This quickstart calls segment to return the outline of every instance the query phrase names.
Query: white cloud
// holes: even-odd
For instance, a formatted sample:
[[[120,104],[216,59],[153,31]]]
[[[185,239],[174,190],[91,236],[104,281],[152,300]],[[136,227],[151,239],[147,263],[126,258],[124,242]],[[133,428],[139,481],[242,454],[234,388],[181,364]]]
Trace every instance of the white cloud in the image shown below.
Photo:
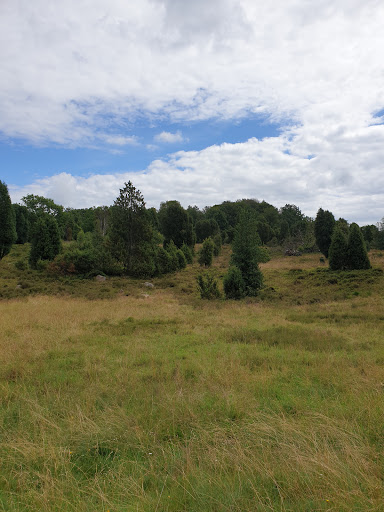
[[[374,0],[317,0],[316,6],[305,0],[278,0],[271,2],[256,0],[220,0],[185,2],[178,0],[93,0],[68,0],[64,2],[3,0],[0,5],[0,61],[2,73],[0,84],[0,131],[4,137],[20,137],[37,144],[60,143],[71,147],[98,143],[100,133],[108,133],[111,126],[132,125],[140,117],[181,122],[216,118],[237,119],[250,113],[263,113],[274,121],[291,124],[279,137],[259,142],[253,139],[242,144],[214,146],[199,152],[176,153],[167,160],[153,162],[146,171],[133,176],[124,173],[106,178],[94,176],[85,179],[62,175],[37,182],[33,187],[59,194],[59,184],[71,179],[78,198],[93,204],[111,202],[125,176],[130,176],[148,199],[156,204],[168,197],[202,205],[235,197],[254,196],[279,205],[294,201],[311,215],[320,205],[353,220],[379,220],[383,215],[383,127],[372,114],[384,108],[384,77],[381,54],[384,47],[384,3]],[[108,143],[119,147],[130,143],[123,134]],[[101,193],[100,182],[111,183]]]
[[[183,137],[181,132],[177,131],[176,133],[172,133],[164,131],[154,136],[154,140],[159,143],[168,143],[172,144],[174,143],[183,142],[184,141],[184,137]]]
[[[111,135],[105,135],[103,138],[107,144],[118,146],[134,145],[135,146],[139,144],[138,137],[136,136],[131,136]]]
[[[86,178],[73,176],[66,172],[49,178],[45,178],[23,188],[9,186],[13,201],[17,201],[24,195],[31,193],[47,196],[66,206],[83,207],[112,204],[124,182],[131,180],[143,193],[148,205],[158,207],[161,201],[177,199],[185,206],[196,204],[201,207],[220,203],[225,200],[233,200],[248,197],[264,200],[278,207],[291,203],[298,205],[306,215],[315,216],[319,206],[331,210],[337,217],[342,216],[351,221],[362,223],[375,223],[383,217],[384,189],[384,175],[381,164],[384,160],[384,126],[366,128],[377,130],[374,135],[363,132],[355,134],[352,141],[355,151],[351,154],[343,133],[330,139],[329,147],[312,158],[307,158],[313,145],[312,139],[308,144],[307,152],[303,151],[303,143],[298,144],[299,135],[291,140],[288,136],[269,138],[261,140],[251,139],[244,143],[211,146],[201,151],[180,151],[169,156],[168,160],[155,160],[144,172],[123,172],[107,175],[93,175]],[[371,170],[369,174],[363,171],[368,165]]]

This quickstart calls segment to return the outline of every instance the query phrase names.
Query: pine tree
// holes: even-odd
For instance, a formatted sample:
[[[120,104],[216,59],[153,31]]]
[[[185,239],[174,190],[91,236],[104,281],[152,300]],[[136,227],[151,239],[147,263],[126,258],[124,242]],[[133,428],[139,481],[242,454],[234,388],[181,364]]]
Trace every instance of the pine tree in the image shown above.
[[[335,219],[332,213],[328,211],[324,211],[321,207],[317,213],[314,228],[316,241],[317,245],[326,258],[328,258],[328,254],[331,243],[332,235],[335,225]]]
[[[331,243],[328,256],[329,258],[329,265],[332,270],[343,270],[348,267],[347,240],[344,231],[337,223],[336,225],[332,237]]]
[[[369,269],[371,267],[365,243],[361,231],[359,227],[356,223],[352,223],[350,227],[349,231],[347,251],[348,259],[348,268],[351,270]]]
[[[13,244],[16,240],[15,216],[7,186],[4,182],[0,181],[0,260],[9,253]]]
[[[146,209],[143,196],[139,190],[129,181],[120,192],[111,209],[110,236],[112,251],[114,255],[124,266],[125,272],[130,275],[139,276],[147,276],[153,274],[155,270],[155,264],[154,257],[155,253],[154,234],[149,215]]]
[[[263,283],[263,277],[258,263],[263,260],[263,253],[260,248],[261,242],[257,230],[257,221],[250,210],[245,209],[241,212],[239,222],[236,228],[235,235],[232,246],[232,251],[231,264],[237,267],[240,271],[244,282],[245,290],[245,295],[250,296],[256,296]]]

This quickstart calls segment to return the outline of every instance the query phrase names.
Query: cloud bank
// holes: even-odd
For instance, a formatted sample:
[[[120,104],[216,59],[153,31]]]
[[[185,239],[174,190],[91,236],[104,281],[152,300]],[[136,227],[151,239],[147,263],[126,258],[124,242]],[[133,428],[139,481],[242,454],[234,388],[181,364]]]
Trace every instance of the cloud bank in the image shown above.
[[[209,147],[197,152],[177,152],[132,176],[122,171],[108,177],[94,176],[85,179],[63,174],[38,181],[31,186],[63,197],[62,203],[77,205],[110,203],[124,180],[131,178],[149,201],[157,204],[168,197],[202,205],[239,197],[259,197],[279,206],[294,201],[309,215],[322,206],[353,220],[374,222],[383,216],[383,161],[384,136],[382,110],[384,106],[384,75],[381,52],[384,47],[384,4],[376,0],[318,0],[316,6],[303,0],[277,0],[272,3],[250,0],[220,0],[185,2],[178,0],[92,0],[70,0],[52,3],[47,0],[4,0],[0,6],[0,55],[2,74],[0,85],[0,131],[4,141],[19,138],[39,145],[60,144],[70,148],[104,143],[119,148],[138,142],[134,124],[141,118],[181,123],[218,119],[236,120],[252,114],[262,114],[283,127],[280,137]],[[163,132],[161,142],[170,142],[175,133]]]

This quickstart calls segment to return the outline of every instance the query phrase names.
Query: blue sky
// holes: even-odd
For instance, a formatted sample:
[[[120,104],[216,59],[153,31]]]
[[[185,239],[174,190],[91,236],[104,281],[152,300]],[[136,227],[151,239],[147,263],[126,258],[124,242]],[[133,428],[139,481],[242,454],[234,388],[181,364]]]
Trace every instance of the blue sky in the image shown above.
[[[153,160],[165,158],[171,152],[182,150],[189,151],[199,151],[209,146],[225,143],[237,143],[245,141],[252,137],[260,139],[279,135],[280,125],[272,122],[262,116],[251,116],[233,122],[227,120],[197,121],[186,124],[170,124],[160,121],[150,124],[143,122],[135,124],[130,131],[119,131],[121,137],[130,137],[132,130],[137,138],[137,143],[121,149],[112,149],[105,144],[98,147],[74,148],[63,147],[52,144],[44,147],[35,146],[25,141],[15,139],[0,143],[0,155],[2,180],[13,185],[22,186],[42,177],[48,177],[63,172],[70,172],[77,176],[87,177],[92,174],[106,174],[122,171],[136,172],[147,168]],[[156,141],[156,136],[162,133],[174,134],[177,140],[168,142]]]
[[[69,0],[60,3],[47,0],[3,0],[0,5],[0,179],[7,183],[14,202],[29,193],[44,195],[69,208],[111,204],[125,181],[131,180],[143,193],[148,205],[158,207],[162,200],[177,199],[184,205],[204,206],[245,197],[267,201],[279,207],[289,203],[298,205],[305,214],[314,216],[320,206],[359,224],[378,222],[384,215],[384,80],[381,51],[384,46],[384,4],[375,0],[317,0],[316,9],[306,0],[277,0],[271,4],[257,0],[195,0],[187,3],[181,0],[93,0],[91,10],[87,0]]]

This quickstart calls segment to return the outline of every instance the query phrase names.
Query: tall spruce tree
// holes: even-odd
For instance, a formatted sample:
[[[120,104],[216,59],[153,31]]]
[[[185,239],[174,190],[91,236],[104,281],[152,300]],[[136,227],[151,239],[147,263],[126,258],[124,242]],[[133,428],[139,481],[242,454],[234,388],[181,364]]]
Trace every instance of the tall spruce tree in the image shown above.
[[[356,223],[352,223],[350,227],[349,231],[347,251],[348,261],[348,268],[351,270],[369,269],[371,267],[366,247],[360,227]]]
[[[317,245],[326,258],[328,258],[328,254],[331,243],[332,235],[335,225],[335,219],[333,215],[330,211],[324,211],[321,207],[317,213],[315,221],[314,228],[315,236]]]
[[[342,227],[337,223],[336,224],[332,237],[331,244],[329,248],[329,265],[331,270],[345,270],[348,266],[347,242],[347,238]]]
[[[264,255],[260,247],[261,243],[257,230],[257,219],[251,210],[246,208],[240,213],[239,222],[236,228],[232,248],[231,264],[239,269],[243,278],[245,295],[250,296],[256,296],[263,283],[263,278],[262,273],[259,267],[259,262],[263,261]]]
[[[4,182],[0,181],[0,260],[9,253],[13,244],[16,240],[15,215],[12,205],[7,186]]]
[[[138,189],[137,190],[129,180],[124,186],[111,209],[110,230],[110,239],[113,254],[119,261],[123,263],[125,272],[129,275],[138,276],[145,276],[153,274],[155,270],[154,254],[155,250],[154,234],[149,214],[145,207],[144,197]]]

